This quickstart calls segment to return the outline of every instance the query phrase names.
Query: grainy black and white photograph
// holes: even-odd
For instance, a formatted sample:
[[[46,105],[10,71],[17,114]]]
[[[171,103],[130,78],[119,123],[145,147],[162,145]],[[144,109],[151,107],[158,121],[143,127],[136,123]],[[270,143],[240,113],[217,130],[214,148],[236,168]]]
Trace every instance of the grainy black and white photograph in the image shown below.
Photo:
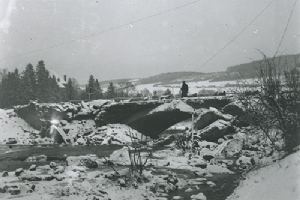
[[[296,0],[0,0],[0,200],[27,200],[300,200],[300,2]]]

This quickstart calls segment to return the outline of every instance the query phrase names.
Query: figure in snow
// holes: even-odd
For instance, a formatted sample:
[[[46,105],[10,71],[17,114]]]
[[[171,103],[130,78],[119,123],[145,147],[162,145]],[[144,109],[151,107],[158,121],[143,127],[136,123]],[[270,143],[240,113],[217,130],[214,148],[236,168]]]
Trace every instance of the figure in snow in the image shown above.
[[[188,86],[185,81],[183,81],[181,89],[181,97],[184,98],[182,97],[187,97],[188,95],[188,90],[189,90]]]

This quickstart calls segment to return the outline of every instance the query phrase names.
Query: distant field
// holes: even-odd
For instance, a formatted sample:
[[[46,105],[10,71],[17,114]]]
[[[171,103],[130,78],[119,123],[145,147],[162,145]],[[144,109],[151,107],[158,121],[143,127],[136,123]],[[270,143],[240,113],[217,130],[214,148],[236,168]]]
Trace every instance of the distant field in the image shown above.
[[[217,92],[224,92],[222,91],[229,92],[234,91],[239,83],[239,81],[225,81],[211,82],[207,80],[206,81],[188,82],[187,83],[189,86],[189,93],[192,94],[201,92],[203,90],[209,90]],[[136,88],[137,91],[144,91],[142,90],[147,89],[152,93],[155,91],[165,91],[166,89],[170,89],[173,94],[177,94],[180,92],[181,84],[182,83],[165,84],[155,83],[153,84],[145,84],[137,85]],[[248,84],[254,84],[255,80],[253,79],[246,79],[242,81],[244,81]]]

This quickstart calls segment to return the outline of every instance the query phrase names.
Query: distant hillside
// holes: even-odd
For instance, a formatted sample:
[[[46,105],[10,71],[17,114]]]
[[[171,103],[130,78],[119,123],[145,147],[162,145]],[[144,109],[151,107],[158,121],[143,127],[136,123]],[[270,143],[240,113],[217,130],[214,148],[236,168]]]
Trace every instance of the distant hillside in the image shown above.
[[[242,79],[243,78],[250,78],[255,77],[256,74],[258,69],[263,65],[264,60],[257,60],[259,61],[254,61],[250,63],[242,64],[234,66],[228,67],[226,71],[227,74],[238,75],[240,75]],[[300,54],[295,54],[297,55],[287,55],[276,57],[274,61],[276,62],[281,69],[292,68],[300,65]],[[269,60],[271,59],[270,57]]]
[[[115,84],[125,83],[128,82],[132,82],[133,79],[112,79],[114,80],[109,80],[101,81],[100,84],[102,84],[107,85],[111,82]]]
[[[252,78],[257,75],[257,71],[262,65],[264,61],[263,60],[259,60],[248,63],[227,67],[226,71],[210,73],[192,72],[182,71],[184,72],[175,72],[163,73],[156,75],[144,78],[138,79],[122,79],[110,80],[101,82],[102,85],[107,86],[110,81],[117,85],[121,85],[125,83],[125,82],[129,82],[133,83],[137,85],[144,84],[159,84],[163,85],[175,83],[179,83],[183,81],[192,82],[207,80],[212,81],[210,82],[236,80],[246,78]],[[279,65],[281,69],[291,68],[296,66],[300,66],[300,53],[295,55],[286,55],[280,56],[275,58],[275,62],[280,64]]]
[[[188,81],[205,80],[208,78],[209,74],[198,72],[171,72],[169,73],[164,73],[149,77],[141,79],[137,82],[140,84],[144,84],[157,83],[163,84],[176,83],[183,81],[183,80]]]

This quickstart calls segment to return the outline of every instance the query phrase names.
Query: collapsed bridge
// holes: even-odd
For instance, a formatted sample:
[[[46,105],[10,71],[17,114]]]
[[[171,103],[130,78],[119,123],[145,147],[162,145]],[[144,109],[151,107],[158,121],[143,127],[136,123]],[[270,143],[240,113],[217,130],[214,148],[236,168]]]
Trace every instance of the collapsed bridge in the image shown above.
[[[183,100],[175,99],[167,102],[155,101],[121,102],[115,102],[107,100],[98,100],[90,102],[67,103],[62,103],[40,104],[36,102],[32,102],[28,105],[15,107],[15,112],[29,124],[36,129],[41,131],[50,130],[51,120],[63,120],[70,123],[75,120],[78,121],[91,120],[95,122],[96,127],[101,127],[110,124],[125,124],[143,134],[152,138],[158,138],[161,133],[170,127],[178,123],[191,118],[193,113],[196,109],[213,107],[221,109],[232,101],[229,97],[214,97],[210,98],[204,97],[206,98],[181,99]]]

